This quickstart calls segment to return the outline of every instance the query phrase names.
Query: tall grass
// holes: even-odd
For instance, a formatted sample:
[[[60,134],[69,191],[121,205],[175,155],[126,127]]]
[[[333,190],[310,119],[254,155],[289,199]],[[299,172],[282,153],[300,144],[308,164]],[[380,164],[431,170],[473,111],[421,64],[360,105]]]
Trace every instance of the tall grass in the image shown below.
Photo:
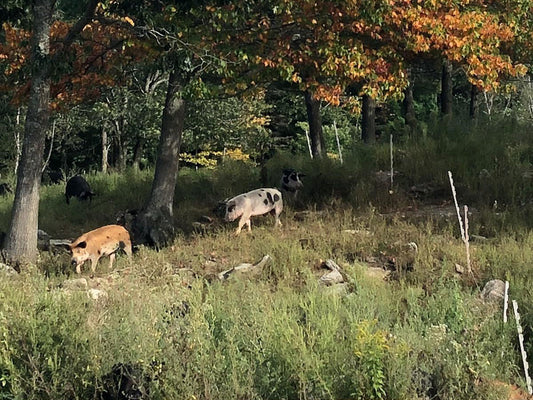
[[[445,132],[399,143],[397,162],[400,173],[393,196],[373,172],[387,167],[388,150],[379,146],[356,150],[342,165],[330,160],[312,160],[279,154],[267,163],[268,185],[276,187],[282,168],[295,167],[307,174],[301,199],[295,204],[288,201],[282,216],[283,227],[276,229],[270,216],[253,218],[252,232],[233,237],[234,226],[216,223],[200,232],[192,231],[191,222],[211,212],[217,201],[260,186],[260,171],[249,164],[226,162],[214,171],[181,170],[176,191],[175,222],[183,231],[171,246],[158,252],[143,247],[130,259],[120,256],[112,273],[99,265],[95,278],[84,275],[90,286],[106,291],[107,296],[95,301],[83,290],[64,289],[64,281],[74,277],[67,253],[42,253],[40,264],[12,277],[0,275],[0,399],[100,399],[112,380],[112,371],[119,364],[133,367],[146,377],[136,383],[153,399],[504,399],[506,389],[495,382],[523,385],[513,324],[502,325],[499,305],[482,303],[478,292],[488,279],[509,279],[511,297],[519,300],[526,337],[526,346],[530,353],[533,300],[530,288],[533,259],[528,180],[523,173],[532,166],[523,132],[483,127],[461,135],[458,127],[448,125]],[[87,176],[97,196],[91,204],[75,201],[65,205],[62,185],[42,187],[40,227],[56,238],[73,237],[86,230],[115,221],[118,210],[141,208],[150,190],[151,171]],[[471,243],[474,280],[456,273],[456,264],[464,264],[464,249],[453,217],[448,220],[435,216],[410,219],[407,212],[425,207],[422,201],[409,195],[410,185],[427,182],[446,185],[446,170],[453,170],[460,200],[478,209],[471,219],[471,233],[490,235],[487,239]],[[340,293],[318,284],[323,259],[335,259],[348,283]],[[267,253],[272,259],[258,275],[233,275],[223,283],[213,276],[238,264],[260,260]],[[0,227],[6,230],[12,197],[0,198]],[[369,266],[391,269],[387,281],[369,273]],[[492,180],[483,192],[479,174],[485,168]],[[431,201],[451,202],[451,196]]]

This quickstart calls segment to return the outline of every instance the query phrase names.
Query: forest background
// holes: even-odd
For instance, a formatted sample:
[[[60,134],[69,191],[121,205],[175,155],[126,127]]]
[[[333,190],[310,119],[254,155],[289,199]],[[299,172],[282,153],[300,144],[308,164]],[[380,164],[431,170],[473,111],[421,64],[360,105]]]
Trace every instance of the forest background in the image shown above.
[[[513,295],[523,301],[526,348],[531,350],[532,300],[527,278],[530,274],[533,87],[531,80],[533,6],[531,1],[306,1],[51,1],[30,2],[11,0],[0,8],[3,32],[0,43],[1,91],[0,174],[13,192],[2,198],[3,257],[21,273],[2,282],[0,376],[1,398],[85,398],[109,395],[116,375],[135,379],[145,395],[167,398],[495,398],[522,384],[515,333],[495,317],[496,310],[477,299],[483,283],[492,278],[510,279]],[[133,260],[120,260],[118,274],[109,274],[105,302],[92,302],[83,290],[72,293],[62,286],[71,273],[66,255],[37,251],[37,228],[66,239],[111,222],[124,210],[136,209],[136,243],[152,243],[157,235],[159,253],[143,246]],[[280,238],[259,221],[259,234],[232,239],[229,228],[204,218],[220,200],[263,185],[278,186],[282,168],[294,167],[307,174],[300,202],[287,205]],[[480,242],[473,246],[473,268],[464,275],[464,251],[456,222],[441,211],[451,204],[447,170],[453,171],[460,197],[476,210],[470,227]],[[57,171],[65,178],[83,173],[98,194],[93,203],[64,205],[64,185],[50,185]],[[259,259],[267,253],[275,261],[256,278],[213,283],[212,275],[240,262]],[[322,291],[316,280],[324,258],[335,258],[342,268],[348,292],[338,298]],[[385,282],[368,277],[369,264],[393,275]],[[392,141],[395,173],[390,174]],[[190,270],[195,277],[182,278],[183,269]],[[119,361],[129,372],[116,372]]]

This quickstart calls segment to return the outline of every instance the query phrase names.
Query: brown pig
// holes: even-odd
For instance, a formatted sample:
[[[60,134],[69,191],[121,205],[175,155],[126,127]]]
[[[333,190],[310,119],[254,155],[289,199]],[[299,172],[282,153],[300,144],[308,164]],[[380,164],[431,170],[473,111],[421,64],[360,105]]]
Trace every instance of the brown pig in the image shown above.
[[[81,267],[86,260],[91,260],[91,270],[94,274],[99,258],[109,255],[109,269],[111,269],[115,258],[115,254],[119,249],[123,249],[129,257],[132,255],[132,247],[129,233],[125,228],[119,225],[107,225],[83,234],[68,246],[72,254],[71,263],[76,266],[76,272],[81,274]]]

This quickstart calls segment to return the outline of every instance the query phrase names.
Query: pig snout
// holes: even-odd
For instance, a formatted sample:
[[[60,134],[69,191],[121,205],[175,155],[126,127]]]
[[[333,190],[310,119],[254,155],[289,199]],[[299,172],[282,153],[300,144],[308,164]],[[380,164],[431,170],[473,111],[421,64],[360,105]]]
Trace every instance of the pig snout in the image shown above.
[[[231,222],[233,221],[239,216],[237,212],[237,208],[235,204],[228,204],[226,208],[226,211],[224,220],[227,222]]]

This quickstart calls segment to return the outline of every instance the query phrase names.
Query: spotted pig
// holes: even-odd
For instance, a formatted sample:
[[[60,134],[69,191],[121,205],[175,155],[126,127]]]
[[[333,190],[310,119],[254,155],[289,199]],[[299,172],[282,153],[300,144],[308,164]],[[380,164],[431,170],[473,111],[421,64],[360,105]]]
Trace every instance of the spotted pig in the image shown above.
[[[253,216],[262,215],[270,212],[275,215],[275,224],[280,226],[281,222],[279,216],[283,209],[283,202],[281,192],[273,188],[261,188],[239,195],[228,200],[226,206],[225,220],[230,222],[240,217],[237,229],[235,233],[237,236],[241,231],[243,226],[247,225],[249,231],[251,231],[251,223],[250,218]]]
[[[280,186],[282,190],[288,192],[293,193],[293,200],[295,200],[299,192],[304,186],[301,180],[306,175],[293,169],[284,169],[282,173],[281,181],[280,182]]]
[[[101,257],[108,256],[110,261],[109,266],[111,270],[115,259],[115,254],[119,249],[123,249],[129,257],[132,255],[132,247],[129,233],[125,228],[119,225],[107,225],[88,232],[82,235],[69,245],[70,250],[72,254],[71,263],[76,266],[76,272],[81,274],[81,267],[87,259],[91,261],[91,271],[94,273],[98,262]]]

